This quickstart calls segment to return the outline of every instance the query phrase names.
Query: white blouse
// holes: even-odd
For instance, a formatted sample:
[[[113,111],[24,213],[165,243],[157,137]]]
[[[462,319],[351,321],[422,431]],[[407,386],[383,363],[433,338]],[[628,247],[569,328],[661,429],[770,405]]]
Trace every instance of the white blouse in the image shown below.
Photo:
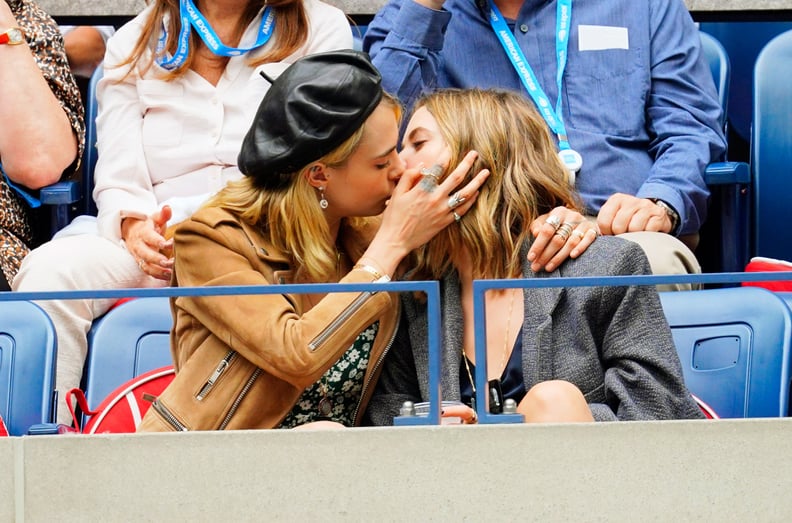
[[[105,73],[97,87],[98,115],[97,119],[98,153],[93,196],[97,204],[99,233],[110,240],[120,240],[120,220],[126,216],[148,216],[166,204],[174,209],[173,224],[185,219],[204,201],[228,182],[242,176],[236,165],[241,144],[259,105],[270,84],[258,72],[264,70],[269,77],[277,77],[288,65],[304,55],[352,47],[352,33],[346,17],[339,9],[316,0],[303,0],[309,23],[309,36],[303,47],[282,62],[251,67],[248,60],[271,47],[272,42],[246,56],[232,57],[216,87],[193,71],[173,81],[160,80],[163,69],[155,64],[147,71],[135,70],[125,77],[130,67],[117,65],[128,57],[152,8],[148,8],[124,26],[109,40],[104,65]],[[260,14],[245,31],[239,47],[253,46],[260,23]],[[148,57],[144,56],[140,63],[146,65]]]

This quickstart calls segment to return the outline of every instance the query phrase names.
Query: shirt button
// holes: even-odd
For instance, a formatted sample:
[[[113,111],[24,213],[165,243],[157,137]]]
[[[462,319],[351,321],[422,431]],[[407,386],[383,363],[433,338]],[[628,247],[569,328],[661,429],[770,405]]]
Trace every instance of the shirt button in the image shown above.
[[[528,28],[527,24],[523,24],[519,26],[521,27],[519,28],[522,33],[526,33],[528,32]]]

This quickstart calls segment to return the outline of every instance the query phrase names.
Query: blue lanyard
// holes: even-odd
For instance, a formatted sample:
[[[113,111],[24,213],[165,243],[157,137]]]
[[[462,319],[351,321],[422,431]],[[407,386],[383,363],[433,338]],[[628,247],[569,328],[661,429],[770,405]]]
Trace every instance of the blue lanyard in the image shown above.
[[[167,39],[167,34],[164,30],[158,41],[156,54],[161,57],[157,60],[159,65],[168,70],[173,70],[184,64],[189,53],[189,38],[191,26],[195,29],[203,41],[214,54],[221,56],[239,56],[266,44],[272,35],[275,24],[275,16],[271,7],[267,7],[262,14],[260,26],[257,39],[253,46],[248,48],[237,48],[224,45],[209,23],[191,0],[180,0],[180,11],[181,27],[176,51],[172,57],[166,58],[162,55]]]
[[[9,187],[15,192],[32,208],[37,208],[41,206],[41,202],[26,191],[21,187],[13,183],[6,174],[2,167],[2,164],[0,164],[0,172],[3,178]]]
[[[562,96],[563,76],[566,65],[572,10],[572,0],[557,0],[556,41],[557,74],[556,79],[558,94],[556,105],[554,110],[548,97],[540,85],[534,73],[502,15],[492,0],[488,0],[490,7],[490,23],[526,89],[553,133],[557,135],[559,140],[559,147],[562,151],[571,148],[568,140],[562,113]]]

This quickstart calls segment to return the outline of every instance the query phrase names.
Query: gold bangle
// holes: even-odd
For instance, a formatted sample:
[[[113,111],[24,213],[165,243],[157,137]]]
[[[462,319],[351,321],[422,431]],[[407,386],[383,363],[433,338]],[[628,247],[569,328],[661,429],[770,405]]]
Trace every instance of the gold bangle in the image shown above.
[[[376,281],[390,281],[390,277],[381,273],[375,268],[373,266],[359,263],[353,267],[353,269],[365,271],[373,275]]]

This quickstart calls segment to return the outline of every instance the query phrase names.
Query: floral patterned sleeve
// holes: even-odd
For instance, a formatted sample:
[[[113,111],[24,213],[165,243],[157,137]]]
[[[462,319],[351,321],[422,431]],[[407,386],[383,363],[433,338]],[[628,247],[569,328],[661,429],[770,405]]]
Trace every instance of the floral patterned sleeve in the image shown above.
[[[28,44],[43,75],[68,116],[78,141],[78,151],[77,158],[70,168],[64,172],[64,177],[68,177],[77,172],[85,145],[85,132],[84,111],[78,87],[71,72],[65,52],[63,39],[57,24],[44,10],[31,0],[7,0],[20,26],[23,30]]]

